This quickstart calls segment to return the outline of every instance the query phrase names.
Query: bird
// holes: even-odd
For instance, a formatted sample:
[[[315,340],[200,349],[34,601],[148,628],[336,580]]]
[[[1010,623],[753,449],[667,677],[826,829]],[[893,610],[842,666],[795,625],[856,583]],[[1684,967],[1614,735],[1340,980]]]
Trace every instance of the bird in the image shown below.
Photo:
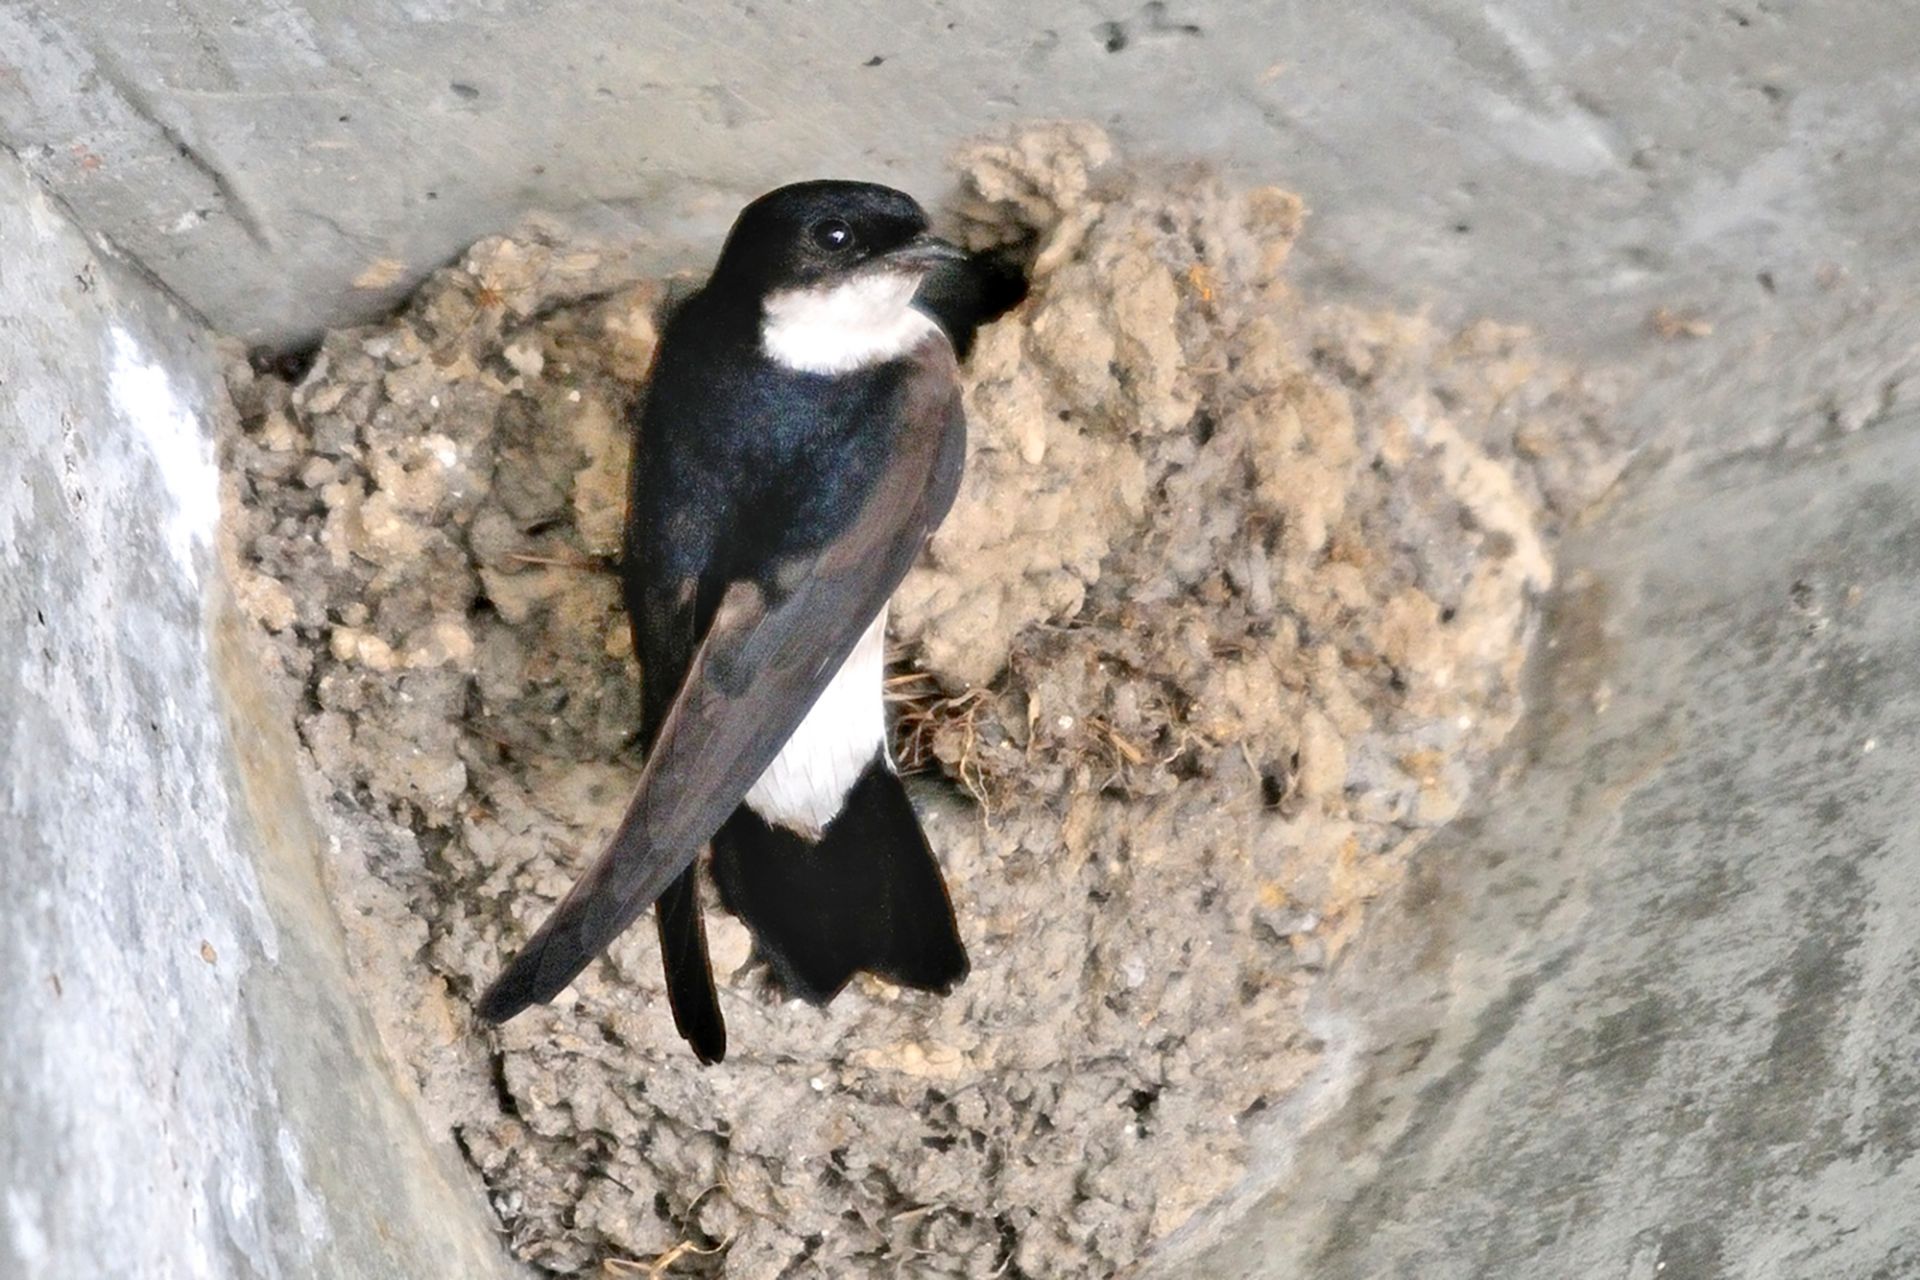
[[[827,1004],[862,970],[904,986],[948,994],[970,971],[948,888],[887,749],[883,686],[887,602],[956,498],[967,442],[957,363],[980,328],[1015,306],[1026,289],[1017,267],[932,236],[926,211],[906,193],[871,183],[826,179],[783,185],[740,211],[704,284],[669,312],[630,420],[633,446],[621,564],[622,594],[641,671],[642,774],[609,844],[477,1001],[478,1016],[497,1024],[552,998],[652,906],[674,1025],[702,1064],[724,1059],[727,1035],[712,972],[697,876],[704,846],[722,906],[743,920],[783,989],[814,1004]]]

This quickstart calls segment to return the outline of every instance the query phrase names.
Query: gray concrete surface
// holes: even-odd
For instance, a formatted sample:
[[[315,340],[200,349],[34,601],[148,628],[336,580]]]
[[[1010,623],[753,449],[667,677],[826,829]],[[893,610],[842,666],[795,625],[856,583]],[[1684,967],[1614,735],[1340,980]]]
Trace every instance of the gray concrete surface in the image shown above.
[[[290,768],[294,746],[243,726],[275,719],[235,706],[254,682],[236,623],[211,597],[217,484],[207,416],[217,388],[209,346],[174,308],[88,245],[8,158],[0,157],[0,578],[0,1100],[0,1274],[10,1279],[287,1277],[507,1276],[478,1191],[449,1153],[429,1143],[412,1102],[389,1072],[349,989],[342,942],[317,877],[317,836]]]
[[[1286,1140],[1293,1157],[1265,1199],[1194,1234],[1153,1273],[1165,1277],[1469,1280],[1614,1277],[1631,1280],[1891,1280],[1920,1275],[1920,820],[1915,808],[1920,749],[1920,416],[1903,413],[1871,433],[1788,455],[1743,458],[1647,477],[1572,548],[1510,781],[1430,848],[1316,1004],[1320,1031],[1344,1045],[1348,1068],[1323,1080],[1322,1123]]]
[[[1914,1154],[1920,877],[1912,871],[1916,615],[1920,257],[1910,231],[1920,180],[1920,8],[1900,0],[1585,0],[979,5],[506,3],[502,0],[0,0],[0,139],[58,199],[216,327],[275,344],[381,309],[468,240],[545,208],[585,229],[642,237],[664,265],[697,261],[742,198],[783,179],[839,171],[939,193],[950,145],[1000,121],[1064,114],[1106,122],[1134,155],[1198,156],[1305,193],[1315,214],[1296,264],[1305,290],[1526,323],[1618,387],[1619,427],[1647,460],[1618,502],[1576,535],[1514,771],[1435,847],[1341,965],[1315,1009],[1333,1052],[1323,1078],[1265,1126],[1260,1175],[1168,1250],[1158,1276],[1779,1278],[1919,1275]],[[192,527],[151,521],[157,494],[204,483],[174,450],[157,471],[141,450],[184,431],[113,416],[113,347],[70,236],[42,254],[46,209],[8,189],[0,201],[0,432],[20,433],[46,565],[0,586],[22,667],[0,689],[10,786],[0,971],[30,976],[0,1007],[0,1091],[33,1099],[34,1125],[0,1130],[0,1254],[94,1261],[152,1231],[225,1275],[265,1256],[295,1275],[300,1176],[319,1179],[311,1116],[292,1121],[294,1161],[231,1073],[257,1053],[286,1106],[312,1105],[295,1060],[271,1051],[299,1003],[271,876],[255,884],[178,544]],[[151,363],[192,403],[190,318],[145,312],[126,387],[152,388]],[[109,1164],[100,1112],[142,1161],[100,1186],[34,1176],[56,1137],[90,1170]],[[45,583],[84,584],[94,604],[56,630],[28,620]],[[16,742],[56,729],[62,790],[31,789]],[[46,859],[46,847],[159,849],[125,882],[103,861]],[[366,1126],[406,1125],[379,1082],[352,1075]],[[137,761],[112,785],[82,789],[80,762],[111,747]],[[85,1235],[89,1193],[125,1207],[124,1225]],[[135,791],[159,779],[164,831],[142,831]],[[1648,322],[1661,307],[1712,332],[1663,338]],[[446,1210],[453,1246],[485,1252],[469,1217]],[[374,1188],[415,1157],[363,1153]],[[276,936],[282,959],[239,972],[239,954]],[[354,1258],[350,1211],[320,1246]],[[63,320],[24,335],[20,300]],[[366,1041],[353,1016],[327,1002],[326,1024]],[[198,900],[199,918],[133,906]],[[111,1068],[63,1075],[41,1055]],[[234,1028],[236,1049],[190,1031]],[[119,947],[86,945],[110,921]]]
[[[745,197],[783,180],[832,172],[883,179],[938,196],[955,141],[1007,120],[1066,114],[1105,122],[1134,154],[1207,158],[1304,192],[1316,214],[1303,259],[1321,277],[1368,296],[1532,323],[1585,355],[1654,360],[1697,393],[1738,386],[1770,397],[1765,420],[1871,416],[1880,402],[1834,382],[1873,362],[1902,377],[1908,366],[1885,349],[1881,308],[1915,282],[1904,175],[1920,171],[1919,9],[1901,0],[1743,0],[1705,5],[1641,0],[1416,0],[1360,5],[1261,0],[1091,0],[875,7],[852,0],[628,4],[427,0],[15,0],[0,7],[0,138],[91,227],[115,238],[220,330],[275,343],[390,305],[423,270],[535,208],[649,240],[665,261],[706,260],[714,235]],[[1718,327],[1714,356],[1649,354],[1646,315],[1661,305],[1702,313]]]

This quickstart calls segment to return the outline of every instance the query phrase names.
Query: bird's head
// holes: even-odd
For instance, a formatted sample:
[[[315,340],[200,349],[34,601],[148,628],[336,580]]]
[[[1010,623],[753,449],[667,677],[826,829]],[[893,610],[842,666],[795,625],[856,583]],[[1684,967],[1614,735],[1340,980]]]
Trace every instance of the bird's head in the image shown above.
[[[762,343],[770,356],[790,367],[813,373],[835,373],[898,357],[926,335],[930,322],[909,306],[922,280],[935,266],[964,258],[964,251],[929,234],[926,214],[910,196],[882,185],[822,179],[779,188],[750,203],[735,220],[708,287],[762,308]]]

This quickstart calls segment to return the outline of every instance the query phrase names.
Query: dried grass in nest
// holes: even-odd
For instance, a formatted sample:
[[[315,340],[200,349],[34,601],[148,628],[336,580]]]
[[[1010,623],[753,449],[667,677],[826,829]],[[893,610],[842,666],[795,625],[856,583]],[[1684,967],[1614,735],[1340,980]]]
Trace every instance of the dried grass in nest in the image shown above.
[[[1038,723],[1039,708],[1025,655],[1017,652],[997,683],[956,694],[947,693],[932,674],[904,665],[905,652],[895,653],[885,683],[885,696],[892,713],[893,751],[901,773],[938,773],[953,780],[980,806],[987,821],[1014,801],[1017,793],[1031,794],[1039,778],[1069,780],[1068,785],[1132,799],[1166,789],[1154,781],[1193,745],[1214,746],[1182,724],[1170,723],[1168,736],[1176,743],[1169,754],[1164,743],[1142,740],[1138,725],[1125,728],[1099,712],[1073,710],[1066,724]]]
[[[932,772],[949,773],[990,817],[994,807],[989,795],[989,776],[983,760],[975,749],[978,740],[976,725],[989,697],[988,690],[976,688],[955,696],[946,694],[931,674],[899,666],[899,655],[892,656],[884,683],[884,698],[892,713],[893,751],[897,768],[904,775]],[[958,758],[949,763],[936,748],[941,741],[959,741]]]
[[[706,1248],[695,1245],[691,1240],[683,1240],[651,1260],[643,1261],[618,1258],[607,1258],[601,1265],[602,1274],[612,1280],[630,1280],[637,1277],[647,1280],[664,1280],[674,1273],[672,1269],[684,1261],[721,1254],[729,1242]]]

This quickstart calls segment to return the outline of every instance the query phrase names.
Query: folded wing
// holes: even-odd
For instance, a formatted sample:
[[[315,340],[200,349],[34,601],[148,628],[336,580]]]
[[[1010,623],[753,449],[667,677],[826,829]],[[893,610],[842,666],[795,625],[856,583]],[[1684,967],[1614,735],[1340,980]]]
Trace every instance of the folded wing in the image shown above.
[[[478,1014],[495,1023],[552,998],[656,900],[685,869],[771,762],[889,597],[952,502],[964,458],[964,429],[951,350],[937,338],[919,353],[923,366],[907,381],[899,440],[851,526],[810,558],[788,562],[767,582],[736,582],[728,588],[653,744],[636,791],[611,843],[479,1001]]]

